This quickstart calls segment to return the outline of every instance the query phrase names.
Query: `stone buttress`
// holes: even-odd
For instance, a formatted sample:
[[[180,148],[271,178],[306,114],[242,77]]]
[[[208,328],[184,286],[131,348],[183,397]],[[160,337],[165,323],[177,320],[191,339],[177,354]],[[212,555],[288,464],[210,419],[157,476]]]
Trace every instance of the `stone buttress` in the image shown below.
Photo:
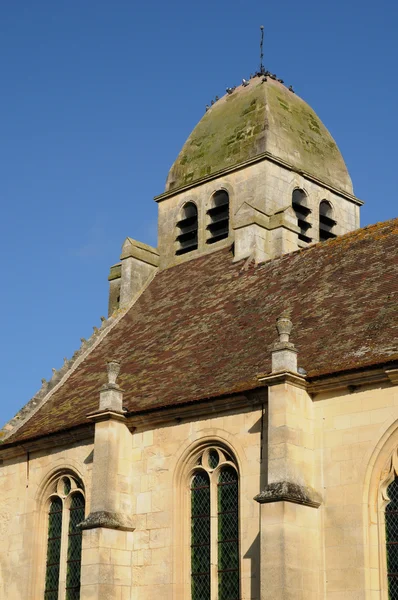
[[[83,541],[81,583],[81,600],[121,599],[122,588],[131,589],[131,570],[130,566],[134,527],[132,517],[131,463],[129,456],[131,445],[131,434],[126,425],[122,402],[123,394],[116,381],[120,366],[118,362],[112,360],[108,365],[108,383],[101,388],[99,410],[87,417],[95,423],[94,456],[90,514],[80,526],[83,531]]]
[[[314,487],[317,480],[314,441],[314,412],[311,398],[306,391],[305,377],[297,372],[297,352],[289,340],[292,324],[289,318],[282,316],[277,321],[279,340],[272,351],[272,373],[258,377],[268,388],[268,427],[263,436],[265,447],[262,454],[267,457],[266,485],[254,499],[261,504],[260,536],[261,560],[260,572],[261,586],[261,600],[286,600],[293,597],[302,600],[318,600],[320,596],[320,536],[321,528],[319,507],[323,499]]]

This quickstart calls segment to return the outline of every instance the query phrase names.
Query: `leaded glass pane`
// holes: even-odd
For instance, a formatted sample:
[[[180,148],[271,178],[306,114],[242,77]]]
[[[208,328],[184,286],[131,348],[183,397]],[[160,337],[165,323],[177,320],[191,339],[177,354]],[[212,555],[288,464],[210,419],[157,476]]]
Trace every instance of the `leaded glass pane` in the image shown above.
[[[63,481],[64,489],[64,493],[66,497],[70,492],[71,490],[71,483],[69,478],[64,478]]]
[[[79,493],[75,493],[72,497],[70,508],[69,526],[68,535],[67,569],[66,582],[66,600],[79,600],[80,592],[81,551],[82,545],[82,531],[76,526],[84,520],[85,512],[85,502],[83,496]]]
[[[218,600],[239,600],[239,523],[238,500],[238,477],[234,468],[228,466],[221,469],[218,481]]]
[[[192,477],[191,488],[191,583],[192,600],[210,600],[210,485],[209,476],[204,472],[199,472]]]
[[[48,527],[47,557],[46,568],[45,600],[58,600],[59,575],[60,567],[61,536],[62,530],[62,511],[63,507],[61,499],[59,497],[52,499],[49,510]]]
[[[208,456],[208,462],[210,469],[214,469],[218,466],[219,462],[219,456],[217,451],[212,449],[212,450],[209,451]]]
[[[390,501],[385,510],[386,532],[387,556],[387,568],[389,595],[389,600],[398,600],[398,479],[396,478],[388,487],[387,494],[390,499]]]

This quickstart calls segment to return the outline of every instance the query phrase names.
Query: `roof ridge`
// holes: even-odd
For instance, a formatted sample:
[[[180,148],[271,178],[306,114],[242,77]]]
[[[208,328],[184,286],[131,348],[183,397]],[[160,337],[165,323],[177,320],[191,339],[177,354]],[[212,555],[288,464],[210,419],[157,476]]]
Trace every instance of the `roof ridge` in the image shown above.
[[[130,303],[126,308],[117,310],[107,319],[103,319],[100,328],[93,327],[93,333],[89,339],[81,338],[81,346],[73,355],[69,360],[65,359],[62,367],[58,370],[53,369],[53,374],[49,382],[42,378],[42,387],[0,430],[0,444],[3,443],[18,431],[52,396],[66,381],[89,355],[102,341],[106,336],[126,315],[141,295],[147,288],[152,281],[158,271],[155,271],[138,293],[133,297]]]

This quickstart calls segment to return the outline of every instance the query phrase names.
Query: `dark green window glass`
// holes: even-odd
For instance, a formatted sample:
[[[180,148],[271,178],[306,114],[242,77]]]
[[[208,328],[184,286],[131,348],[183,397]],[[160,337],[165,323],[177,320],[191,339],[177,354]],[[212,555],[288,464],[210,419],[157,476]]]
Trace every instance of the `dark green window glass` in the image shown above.
[[[61,498],[55,498],[51,500],[49,511],[48,526],[47,559],[46,568],[45,600],[58,600],[59,575],[60,567],[61,536],[62,532],[62,513],[63,507]]]
[[[218,600],[239,600],[239,525],[238,500],[238,477],[236,471],[232,467],[226,466],[220,472],[218,482],[218,596]]]
[[[71,483],[69,478],[65,478],[63,481],[64,489],[64,493],[66,497],[70,492],[71,490]]]
[[[209,466],[211,469],[215,469],[218,466],[219,462],[219,456],[217,451],[215,450],[211,450],[209,451],[208,460]]]
[[[67,562],[66,585],[66,600],[79,600],[80,592],[81,551],[82,547],[82,531],[76,526],[84,520],[85,512],[85,502],[83,496],[76,492],[72,497],[70,508],[68,539]]]
[[[204,472],[200,472],[193,476],[191,484],[191,582],[192,600],[210,600],[210,483],[209,476]]]
[[[390,499],[390,501],[385,510],[386,534],[387,556],[387,569],[389,596],[389,600],[398,600],[398,479],[396,478],[388,487],[387,494]]]

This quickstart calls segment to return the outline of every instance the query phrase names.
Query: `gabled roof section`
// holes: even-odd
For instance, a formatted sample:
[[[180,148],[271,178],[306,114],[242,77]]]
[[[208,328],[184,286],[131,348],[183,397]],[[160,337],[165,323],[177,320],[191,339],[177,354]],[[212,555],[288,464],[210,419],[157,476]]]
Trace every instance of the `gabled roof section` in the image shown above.
[[[258,386],[257,374],[270,371],[271,348],[276,339],[275,320],[283,312],[288,312],[294,324],[291,340],[297,346],[299,363],[311,378],[338,372],[391,362],[398,359],[398,219],[362,229],[257,266],[243,262],[233,264],[231,251],[224,249],[160,272],[129,311],[108,331],[101,341],[41,407],[7,442],[17,442],[87,423],[85,415],[98,409],[100,387],[106,380],[105,362],[112,359],[121,360],[122,368],[118,382],[124,390],[124,404],[129,411],[134,412],[191,402],[252,389]]]

